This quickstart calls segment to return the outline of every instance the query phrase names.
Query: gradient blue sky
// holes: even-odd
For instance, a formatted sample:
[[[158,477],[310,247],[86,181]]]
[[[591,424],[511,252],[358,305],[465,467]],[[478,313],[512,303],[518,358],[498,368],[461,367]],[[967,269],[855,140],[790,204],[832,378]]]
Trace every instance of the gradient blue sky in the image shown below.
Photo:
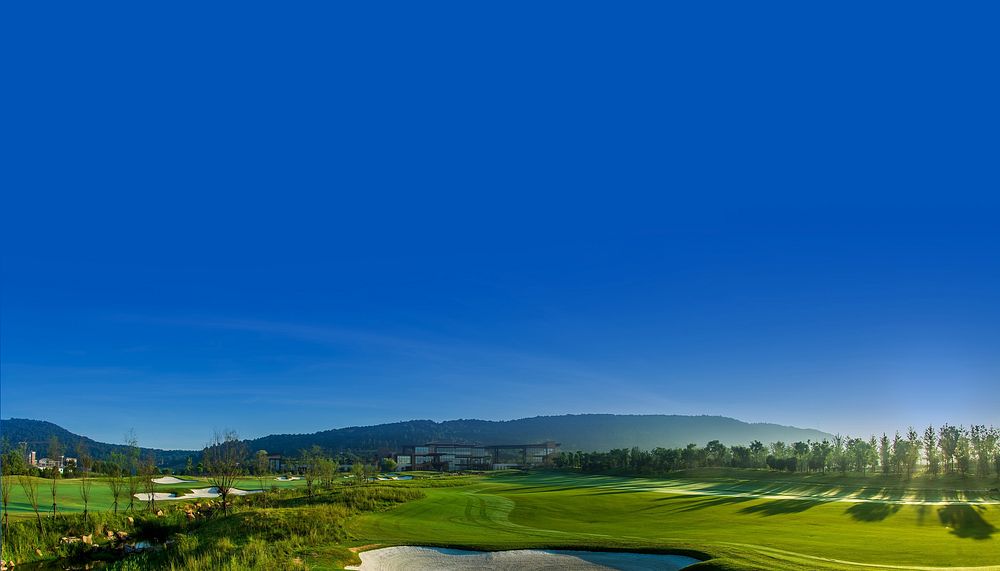
[[[216,428],[234,428],[245,437],[419,418],[508,418],[582,412],[718,414],[857,434],[931,423],[1000,423],[1000,235],[997,46],[994,9],[982,6],[872,5],[580,3],[446,5],[383,6],[362,12],[341,7],[240,5],[239,9],[69,6],[3,17],[7,78],[2,226],[2,320],[0,324],[0,416],[46,419],[101,440],[117,441],[132,427],[144,445],[200,448]]]

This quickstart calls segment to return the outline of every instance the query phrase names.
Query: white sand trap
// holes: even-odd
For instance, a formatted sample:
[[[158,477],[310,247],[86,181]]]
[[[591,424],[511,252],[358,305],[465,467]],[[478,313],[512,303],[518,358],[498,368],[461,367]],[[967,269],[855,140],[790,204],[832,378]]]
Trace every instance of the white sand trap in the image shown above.
[[[288,477],[282,476],[280,477],[275,478],[276,481],[280,481],[284,482],[300,480],[303,478],[296,476]]]
[[[217,487],[210,487],[195,489],[188,493],[179,496],[172,493],[152,493],[154,501],[163,501],[193,499],[211,499],[220,497]],[[248,491],[232,488],[229,495],[237,496],[241,496],[258,493],[262,490],[254,490]],[[142,501],[149,501],[150,494],[146,493],[137,493],[133,496]]]
[[[161,478],[152,479],[152,482],[158,484],[170,484],[193,483],[197,483],[197,481],[191,480],[184,480],[171,476],[159,477]]]
[[[548,550],[521,550],[486,552],[424,547],[402,546],[378,549],[359,553],[363,563],[359,566],[349,566],[345,568],[358,571],[476,571],[480,570],[511,571],[527,569],[538,570],[578,570],[615,569],[625,571],[677,571],[700,561],[687,556],[632,553]]]

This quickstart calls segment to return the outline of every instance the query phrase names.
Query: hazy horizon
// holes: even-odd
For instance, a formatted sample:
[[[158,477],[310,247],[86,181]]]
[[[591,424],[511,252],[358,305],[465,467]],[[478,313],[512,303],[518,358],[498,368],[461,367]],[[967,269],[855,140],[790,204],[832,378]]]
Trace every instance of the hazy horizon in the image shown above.
[[[430,420],[438,423],[457,420],[509,421],[528,418],[573,415],[597,415],[604,414],[642,416],[651,415],[704,416],[728,418],[751,424],[771,424],[806,429],[812,429],[831,434],[838,434],[863,437],[885,433],[891,435],[897,431],[901,433],[909,426],[922,430],[927,425],[910,425],[894,427],[869,432],[861,431],[830,431],[818,426],[798,425],[762,420],[750,420],[723,415],[667,413],[631,413],[621,412],[615,413],[591,411],[587,412],[536,415],[506,418],[403,418],[370,423],[353,424],[336,426],[325,426],[297,431],[281,431],[261,433],[238,433],[242,439],[253,439],[276,434],[306,434],[337,429],[380,425],[412,421]],[[209,442],[214,432],[225,428],[215,427],[201,431],[208,435],[199,440],[195,438],[190,440],[185,444],[172,444],[168,430],[154,430],[156,441],[147,441],[132,427],[122,428],[116,432],[116,427],[109,427],[105,424],[94,428],[92,432],[82,431],[50,419],[7,416],[4,420],[10,420],[16,418],[51,422],[75,434],[108,444],[124,444],[127,434],[134,432],[142,447],[170,450],[199,450]],[[947,422],[952,425],[986,424],[990,421],[974,422],[969,423]],[[192,427],[192,434],[197,432],[197,427]],[[934,425],[939,429],[942,424]]]

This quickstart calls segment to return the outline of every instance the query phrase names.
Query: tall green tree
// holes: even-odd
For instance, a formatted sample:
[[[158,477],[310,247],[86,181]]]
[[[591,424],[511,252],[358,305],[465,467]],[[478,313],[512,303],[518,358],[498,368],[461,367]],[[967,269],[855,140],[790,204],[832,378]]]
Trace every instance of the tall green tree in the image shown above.
[[[973,425],[970,429],[969,434],[971,447],[976,457],[977,474],[984,477],[989,475],[992,467],[995,449],[997,445],[997,432],[992,427],[988,428],[984,425]]]
[[[317,445],[313,445],[311,449],[302,451],[302,458],[305,465],[305,471],[303,474],[306,484],[308,497],[313,498],[317,482],[322,483],[322,476],[324,469],[324,462],[326,455],[322,448]]]
[[[834,437],[831,448],[831,460],[834,466],[840,471],[842,475],[847,473],[850,465],[850,457],[847,451],[847,444],[849,437],[842,436],[838,433]]]
[[[909,479],[915,474],[920,457],[921,440],[919,435],[913,427],[909,427],[907,431],[906,438],[905,454],[903,459],[906,478]]]
[[[754,468],[763,468],[766,464],[766,449],[762,442],[758,440],[753,440],[749,446],[750,451]]]
[[[951,474],[955,473],[956,463],[956,454],[961,434],[960,428],[946,424],[940,427],[938,444],[944,463],[947,473]]]
[[[963,476],[967,476],[970,472],[972,466],[971,447],[968,431],[963,426],[958,426],[958,437],[955,450],[955,460],[958,471]]]
[[[880,464],[883,474],[889,474],[891,470],[891,459],[892,455],[889,438],[884,432],[879,441],[879,456]]]
[[[803,442],[799,441],[792,444],[792,447],[795,455],[797,471],[808,471],[808,460],[810,452],[810,446],[808,442]]]
[[[352,466],[351,472],[354,479],[354,484],[359,485],[365,483],[367,476],[365,465],[359,460],[356,460]]]
[[[924,430],[923,439],[923,446],[925,461],[927,468],[927,473],[935,477],[940,471],[940,456],[938,448],[937,433],[931,424]]]
[[[8,510],[14,481],[18,475],[26,473],[25,457],[26,451],[26,444],[13,448],[4,436],[0,445],[2,452],[0,459],[0,500],[2,500],[3,538],[9,537],[9,514]]]

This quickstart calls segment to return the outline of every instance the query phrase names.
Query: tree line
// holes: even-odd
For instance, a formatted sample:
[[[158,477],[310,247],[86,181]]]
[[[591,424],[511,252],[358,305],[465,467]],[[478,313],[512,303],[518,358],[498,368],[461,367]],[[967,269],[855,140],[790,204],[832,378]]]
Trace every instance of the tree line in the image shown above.
[[[795,472],[881,473],[909,479],[919,472],[934,476],[945,474],[989,476],[1000,478],[1000,429],[992,426],[974,425],[967,427],[946,424],[936,429],[930,425],[920,433],[912,427],[891,437],[886,434],[861,438],[839,435],[824,440],[787,443],[780,441],[765,444],[756,440],[747,445],[728,446],[715,439],[702,447],[692,443],[682,448],[657,448],[650,450],[621,448],[603,452],[564,452],[552,459],[555,466],[581,469],[586,472],[649,475],[661,474],[676,470],[706,467],[756,468]]]

